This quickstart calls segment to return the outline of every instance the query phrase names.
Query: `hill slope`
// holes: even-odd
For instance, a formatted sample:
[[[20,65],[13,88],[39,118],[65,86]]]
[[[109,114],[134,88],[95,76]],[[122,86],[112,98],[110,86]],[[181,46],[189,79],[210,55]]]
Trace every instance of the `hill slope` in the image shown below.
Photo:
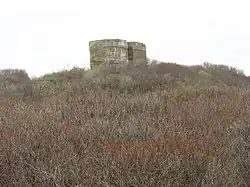
[[[75,69],[46,75],[33,79],[27,78],[25,72],[15,71],[6,75],[4,70],[0,76],[0,170],[0,186],[145,186],[249,186],[250,164],[249,156],[250,152],[250,79],[241,71],[227,66],[207,64],[192,66],[183,66],[172,63],[153,64],[148,67],[107,68],[101,67],[91,70]],[[18,79],[17,72],[20,77],[26,77]]]

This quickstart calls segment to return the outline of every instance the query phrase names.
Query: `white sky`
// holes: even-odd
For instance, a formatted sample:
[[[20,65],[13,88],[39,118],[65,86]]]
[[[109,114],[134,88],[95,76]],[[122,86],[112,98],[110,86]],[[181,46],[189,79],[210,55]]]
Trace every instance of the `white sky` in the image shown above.
[[[147,45],[147,56],[150,58],[168,62],[175,62],[181,64],[200,64],[206,61],[218,64],[223,64],[233,66],[244,70],[247,75],[250,75],[250,39],[250,0],[148,0],[128,0],[124,1],[110,0],[0,0],[0,69],[9,68],[17,68],[26,69],[30,76],[36,75],[38,76],[45,73],[73,67],[75,65],[79,67],[89,67],[89,55],[88,42],[92,40],[108,38],[118,38],[143,42]]]

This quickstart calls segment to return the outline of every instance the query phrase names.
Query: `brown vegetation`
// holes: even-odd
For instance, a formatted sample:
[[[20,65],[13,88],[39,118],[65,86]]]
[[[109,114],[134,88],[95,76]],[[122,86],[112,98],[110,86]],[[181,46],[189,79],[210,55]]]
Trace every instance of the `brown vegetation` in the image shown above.
[[[8,70],[0,74],[0,186],[250,186],[250,164],[250,79],[239,70],[221,65],[204,64],[199,66],[183,66],[171,63],[152,64],[148,67],[106,68],[94,69],[90,71],[77,68],[44,76],[39,78],[29,79],[24,71]]]

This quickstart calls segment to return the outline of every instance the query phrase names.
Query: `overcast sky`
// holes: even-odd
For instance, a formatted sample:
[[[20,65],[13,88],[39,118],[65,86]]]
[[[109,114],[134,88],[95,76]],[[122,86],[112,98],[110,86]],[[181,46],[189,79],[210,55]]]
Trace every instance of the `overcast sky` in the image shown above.
[[[89,53],[88,42],[92,40],[108,38],[118,38],[143,42],[147,45],[147,55],[149,58],[169,62],[175,62],[181,64],[200,64],[206,61],[213,63],[230,65],[244,70],[246,74],[250,75],[250,0],[148,0],[128,0],[124,1],[112,0],[0,0],[0,69],[9,68],[18,68],[25,69],[31,76],[35,75],[39,76],[45,73],[73,67],[73,66],[84,67],[89,67]]]

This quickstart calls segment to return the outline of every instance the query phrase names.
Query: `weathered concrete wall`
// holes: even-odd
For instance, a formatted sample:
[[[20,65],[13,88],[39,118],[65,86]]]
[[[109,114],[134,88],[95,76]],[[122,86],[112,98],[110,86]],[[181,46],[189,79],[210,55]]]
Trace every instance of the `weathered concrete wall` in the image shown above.
[[[102,63],[104,63],[108,65],[113,64],[120,64],[127,63],[128,61],[128,45],[126,41],[127,40],[115,39],[105,39],[103,40],[90,41],[89,43],[90,57],[90,64],[91,68],[92,68],[101,64]]]
[[[136,65],[146,65],[147,63],[146,50],[146,45],[142,43],[138,42],[127,42],[126,40],[118,39],[105,39],[101,40],[89,41],[90,59],[90,63],[91,69],[95,66],[97,66],[101,64],[104,64],[109,65],[114,64],[117,66],[121,66],[125,65],[129,63]]]
[[[128,56],[129,62],[135,65],[146,65],[147,61],[146,52],[146,45],[142,43],[136,42],[128,42]]]

